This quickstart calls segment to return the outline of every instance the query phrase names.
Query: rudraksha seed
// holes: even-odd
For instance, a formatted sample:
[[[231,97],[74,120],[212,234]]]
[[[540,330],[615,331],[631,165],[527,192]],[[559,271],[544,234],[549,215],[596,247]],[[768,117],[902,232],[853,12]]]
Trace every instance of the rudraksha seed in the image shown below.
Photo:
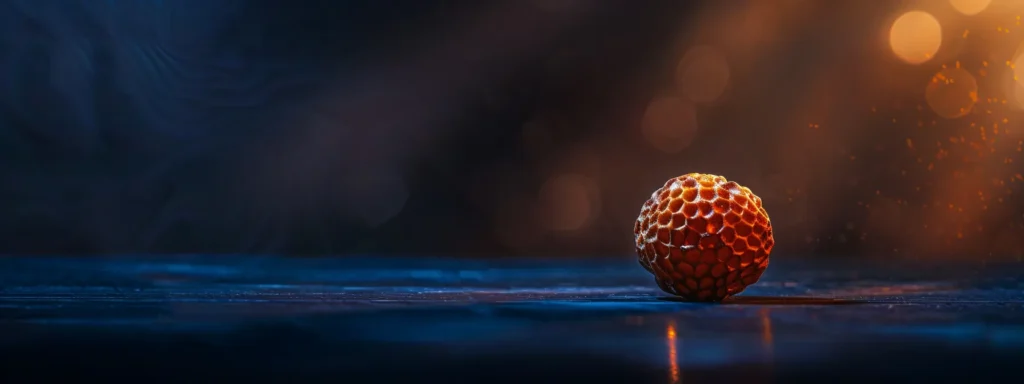
[[[740,292],[757,281],[768,266],[770,253],[774,245],[771,223],[760,199],[747,188],[717,175],[692,173],[668,180],[643,206],[634,228],[636,248],[640,265],[653,274],[658,285],[662,290],[690,301],[717,302]]]

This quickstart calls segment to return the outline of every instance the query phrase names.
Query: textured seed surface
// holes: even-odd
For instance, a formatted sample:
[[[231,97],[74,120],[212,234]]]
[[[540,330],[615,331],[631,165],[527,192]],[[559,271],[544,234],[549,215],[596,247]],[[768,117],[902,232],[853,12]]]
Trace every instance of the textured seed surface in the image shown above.
[[[774,242],[770,220],[759,198],[747,188],[716,175],[693,173],[667,180],[643,206],[634,228],[636,247],[640,265],[653,274],[659,287],[666,292],[693,301],[720,301],[743,290],[758,280],[767,267]]]

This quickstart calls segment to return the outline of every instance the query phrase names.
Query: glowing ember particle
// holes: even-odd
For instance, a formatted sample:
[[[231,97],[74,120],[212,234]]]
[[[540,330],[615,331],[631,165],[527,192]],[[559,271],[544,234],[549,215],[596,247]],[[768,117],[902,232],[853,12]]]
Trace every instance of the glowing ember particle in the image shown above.
[[[640,265],[653,274],[658,285],[664,291],[692,301],[720,301],[741,291],[758,280],[767,267],[774,241],[771,223],[760,199],[747,188],[716,175],[692,173],[668,180],[643,206],[634,227],[635,243]]]

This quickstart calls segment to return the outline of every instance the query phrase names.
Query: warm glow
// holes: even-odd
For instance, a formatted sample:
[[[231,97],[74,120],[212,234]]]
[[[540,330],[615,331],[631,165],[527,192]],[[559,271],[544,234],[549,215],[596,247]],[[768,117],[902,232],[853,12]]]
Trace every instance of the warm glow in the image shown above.
[[[643,136],[655,148],[666,153],[676,153],[690,146],[697,133],[697,124],[696,111],[693,105],[687,101],[677,97],[670,96],[652,100],[644,114],[642,124],[641,122]]]
[[[678,362],[676,337],[677,338],[675,326],[673,323],[669,323],[667,327],[666,339],[668,344],[669,354],[670,378],[670,384],[680,383],[680,371]]]
[[[928,105],[939,116],[950,119],[962,117],[969,113],[977,100],[978,87],[975,77],[962,68],[945,68],[935,75],[926,87],[925,96]]]
[[[928,13],[920,11],[911,11],[902,15],[894,22],[890,31],[890,46],[898,58],[910,64],[921,64],[933,58],[942,43],[942,31],[938,20]]]
[[[768,351],[768,353],[772,351],[774,336],[770,313],[770,309],[765,308],[760,311],[760,317],[762,325],[762,340],[763,344]]]
[[[1016,83],[1009,85],[1012,87],[1011,94],[1011,98],[1014,102],[1013,106],[1019,109],[1024,110],[1024,86],[1020,85]]]
[[[950,3],[956,10],[965,15],[975,15],[986,9],[990,4],[992,0],[949,0]]]
[[[1018,47],[1012,59],[1005,62],[1006,66],[1011,70],[1004,72],[1004,77],[1000,79],[1001,90],[1011,108],[1019,110],[1024,110],[1024,42],[1018,46]]]
[[[714,48],[706,46],[700,46],[692,49],[686,53],[679,63],[676,74],[676,79],[682,93],[694,103],[711,103],[719,99],[724,92],[729,82],[730,72],[728,63],[724,56]]]
[[[1011,65],[1013,76],[1014,81],[1019,85],[1024,86],[1024,53],[1018,55]]]

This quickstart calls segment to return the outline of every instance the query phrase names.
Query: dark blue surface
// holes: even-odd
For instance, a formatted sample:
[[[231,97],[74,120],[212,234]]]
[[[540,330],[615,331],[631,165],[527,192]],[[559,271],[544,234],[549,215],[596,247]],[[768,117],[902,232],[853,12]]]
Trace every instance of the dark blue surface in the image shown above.
[[[400,380],[445,380],[459,382],[809,382],[856,380],[981,380],[1018,377],[1024,349],[1024,265],[849,262],[798,263],[775,260],[761,282],[733,300],[720,305],[681,303],[665,296],[633,259],[476,261],[424,258],[293,259],[233,256],[0,259],[0,357],[5,363],[0,382],[27,382],[72,377],[124,381],[208,381],[224,379],[377,382]]]

